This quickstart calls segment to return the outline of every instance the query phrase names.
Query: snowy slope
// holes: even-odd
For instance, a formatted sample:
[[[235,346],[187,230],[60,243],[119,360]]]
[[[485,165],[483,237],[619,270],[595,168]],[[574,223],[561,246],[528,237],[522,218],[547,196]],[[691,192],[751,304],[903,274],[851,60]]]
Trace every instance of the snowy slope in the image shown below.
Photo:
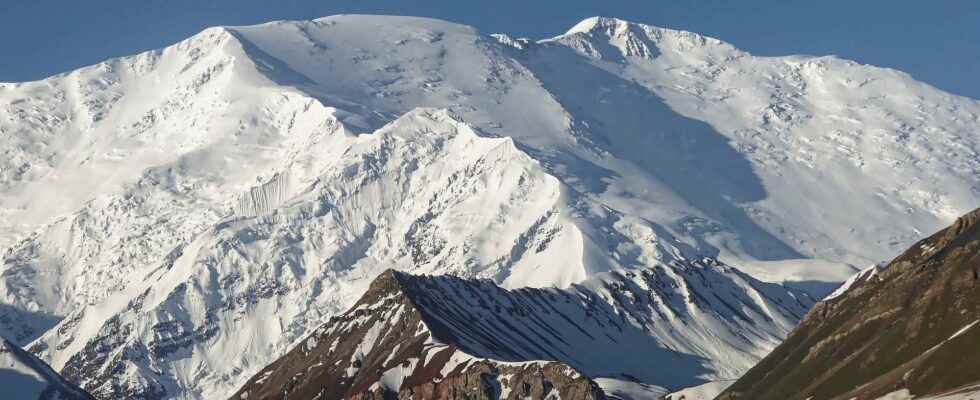
[[[696,386],[683,389],[666,395],[663,400],[712,400],[734,382],[734,380],[722,380],[720,381],[713,381]]]
[[[4,398],[30,400],[86,400],[92,397],[60,376],[46,364],[4,338],[0,337],[0,388]]]
[[[411,297],[420,298],[416,305],[456,346],[473,355],[504,361],[536,360],[561,360],[589,376],[639,380],[645,383],[675,388],[711,379],[735,377],[768,352],[770,344],[777,343],[792,329],[802,310],[809,308],[812,300],[801,293],[787,292],[777,285],[762,283],[711,259],[689,262],[676,262],[642,270],[599,274],[568,289],[520,289],[508,291],[486,282],[469,282],[451,278],[414,279],[404,276]]]
[[[552,73],[542,80],[567,108],[581,109],[580,119],[591,117],[605,124],[589,130],[616,143],[622,131],[635,133],[621,142],[646,153],[631,154],[629,149],[620,149],[621,156],[646,165],[686,201],[722,223],[721,231],[733,230],[741,244],[732,244],[722,237],[715,241],[722,252],[741,259],[745,254],[763,260],[794,258],[793,254],[860,265],[887,259],[926,233],[939,229],[976,205],[980,188],[977,126],[980,121],[980,109],[976,100],[951,95],[915,81],[901,72],[864,65],[831,57],[755,57],[716,39],[606,18],[590,18],[572,28],[569,32],[541,45],[539,60]],[[595,77],[575,86],[576,68]],[[558,63],[577,59],[564,49],[585,57],[589,62]],[[662,101],[670,110],[652,113]]]
[[[442,21],[407,17],[337,16],[310,21],[210,29],[168,48],[113,60],[37,82],[0,85],[0,331],[77,377],[97,370],[136,388],[193,396],[220,392],[282,353],[313,328],[347,307],[375,276],[387,268],[492,279],[506,287],[569,285],[597,273],[714,256],[769,282],[792,281],[821,295],[856,271],[849,265],[877,262],[974,205],[978,198],[978,102],[937,91],[898,72],[831,58],[751,56],[713,38],[601,18],[586,20],[562,36],[537,42],[481,34],[471,28]],[[169,356],[159,363],[145,361],[152,350]],[[138,377],[164,375],[159,387]],[[226,363],[226,354],[242,354],[241,359]]]

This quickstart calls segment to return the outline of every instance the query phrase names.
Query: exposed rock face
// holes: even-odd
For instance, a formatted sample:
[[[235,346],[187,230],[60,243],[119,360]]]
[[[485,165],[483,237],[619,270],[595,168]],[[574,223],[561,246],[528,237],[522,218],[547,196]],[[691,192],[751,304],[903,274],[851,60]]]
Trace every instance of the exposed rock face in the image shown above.
[[[76,386],[70,383],[58,374],[45,363],[17,346],[5,338],[0,337],[0,398],[18,400],[93,400],[92,396]]]
[[[980,208],[960,218],[951,226],[919,242],[885,267],[864,272],[840,295],[818,303],[786,341],[721,395],[719,399],[814,399],[875,399],[886,394],[904,390],[916,396],[937,394],[980,381],[980,232]]]
[[[350,396],[352,400],[367,399],[388,399],[392,398],[420,400],[437,399],[463,399],[484,400],[507,399],[606,399],[606,396],[595,382],[583,376],[567,365],[555,362],[509,365],[486,360],[482,360],[466,366],[460,366],[441,379],[402,388],[395,393],[377,386],[371,388],[367,391]]]
[[[607,396],[593,379],[601,377],[655,384],[667,382],[698,382],[698,377],[719,373],[709,358],[711,352],[739,357],[736,346],[748,346],[766,336],[767,329],[790,322],[811,304],[806,295],[781,292],[774,286],[755,281],[715,261],[705,260],[668,268],[607,274],[568,289],[504,289],[488,280],[468,280],[450,276],[415,276],[390,270],[379,276],[352,309],[322,326],[283,357],[258,373],[232,398],[237,399],[336,399],[345,398],[464,399],[494,399],[527,398],[598,399]],[[671,319],[705,327],[702,331],[717,347],[698,350],[677,345],[682,339],[668,334]],[[729,306],[730,315],[696,312]],[[665,290],[669,287],[685,289],[683,297]],[[677,277],[668,273],[675,270],[686,271]],[[770,325],[747,323],[766,319]]]
[[[420,293],[405,293],[412,283],[412,277],[390,270],[378,277],[359,302],[348,313],[333,319],[284,357],[263,370],[249,381],[233,398],[238,399],[467,399],[550,398],[573,399],[605,399],[597,384],[568,365],[557,362],[500,362],[483,359],[462,352],[454,345],[441,343],[439,337],[445,340],[447,331],[433,332],[424,321],[438,316],[424,316],[414,304]]]

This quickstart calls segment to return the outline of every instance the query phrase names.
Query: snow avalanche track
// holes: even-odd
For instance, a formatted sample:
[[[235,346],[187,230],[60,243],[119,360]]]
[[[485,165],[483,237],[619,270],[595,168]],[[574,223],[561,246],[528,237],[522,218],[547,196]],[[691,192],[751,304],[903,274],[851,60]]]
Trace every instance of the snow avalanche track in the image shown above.
[[[96,394],[197,398],[223,397],[326,320],[348,308],[384,269],[490,279],[507,287],[566,287],[602,272],[647,268],[713,256],[767,282],[786,282],[821,295],[865,265],[887,259],[918,238],[945,225],[980,200],[980,103],[936,90],[900,72],[828,57],[754,57],[714,38],[605,18],[587,19],[561,36],[536,42],[480,33],[466,26],[422,18],[347,15],[244,27],[212,28],[167,48],[113,60],[37,82],[0,84],[0,332]],[[719,356],[697,380],[732,378],[776,343],[760,340],[751,355]],[[714,342],[686,344],[712,350]],[[758,336],[786,335],[781,329]],[[669,329],[687,329],[684,320]]]

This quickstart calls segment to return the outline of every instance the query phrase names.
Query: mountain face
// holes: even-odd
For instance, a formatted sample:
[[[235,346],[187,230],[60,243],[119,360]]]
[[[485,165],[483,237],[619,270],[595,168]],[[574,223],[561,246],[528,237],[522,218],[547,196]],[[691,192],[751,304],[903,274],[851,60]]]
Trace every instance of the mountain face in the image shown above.
[[[538,41],[483,34],[463,25],[421,18],[346,15],[243,27],[212,28],[170,47],[105,62],[37,82],[0,84],[0,331],[100,398],[222,398],[332,317],[343,313],[385,269],[493,280],[503,287],[568,287],[605,272],[679,268],[707,257],[735,266],[758,279],[806,289],[818,297],[856,271],[850,264],[869,264],[893,254],[923,233],[946,225],[978,200],[980,103],[944,93],[896,72],[829,57],[756,57],[710,37],[605,18],[589,18],[558,37]],[[692,352],[708,359],[706,371],[654,384],[670,387],[689,381],[737,377],[778,342],[779,328],[747,336],[744,354]],[[696,339],[699,333],[679,319],[662,338]],[[751,325],[780,327],[753,311]],[[796,293],[785,287],[768,287],[776,299]],[[729,313],[723,303],[710,301],[712,313]],[[683,287],[667,287],[670,296],[686,297]]]
[[[785,342],[724,392],[718,399],[873,399],[890,394],[901,399],[952,392],[963,387],[975,387],[980,380],[980,299],[977,295],[980,284],[980,208],[961,217],[951,226],[919,242],[883,268],[874,268],[860,274],[834,297],[817,303]]]
[[[332,319],[282,358],[262,370],[246,383],[232,398],[237,399],[329,399],[352,398],[368,399],[401,398],[435,399],[462,398],[543,398],[605,399],[597,384],[568,365],[557,362],[504,362],[479,358],[436,338],[430,326],[441,323],[436,315],[424,315],[416,305],[414,296],[423,295],[429,287],[410,288],[409,276],[389,270],[378,277],[350,311]],[[433,286],[459,280],[451,278],[431,278]],[[440,338],[453,338],[448,330],[439,331]],[[504,318],[512,318],[516,309],[511,306]],[[483,286],[488,287],[493,283],[483,282]]]
[[[467,398],[471,392],[490,399],[549,397],[548,391],[533,388],[551,388],[563,398],[602,398],[600,387],[613,386],[622,381],[638,384],[667,383],[690,385],[711,377],[736,374],[768,350],[762,343],[777,342],[812,303],[804,293],[787,295],[778,285],[762,283],[712,260],[649,269],[601,274],[567,289],[505,289],[488,280],[467,280],[450,276],[415,276],[389,270],[378,277],[352,309],[319,328],[287,354],[255,375],[233,398],[240,399],[386,398],[396,394],[400,398]]]
[[[0,385],[4,398],[30,400],[88,400],[93,399],[88,393],[67,381],[45,363],[6,339],[0,337]]]

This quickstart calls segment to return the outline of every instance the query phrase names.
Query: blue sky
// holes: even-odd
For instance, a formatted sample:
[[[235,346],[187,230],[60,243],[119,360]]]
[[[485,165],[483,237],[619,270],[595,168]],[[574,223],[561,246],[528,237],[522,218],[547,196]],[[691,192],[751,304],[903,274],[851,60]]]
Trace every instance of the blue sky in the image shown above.
[[[0,0],[0,82],[34,80],[114,57],[165,46],[213,25],[244,25],[280,19],[307,19],[339,13],[399,14],[434,17],[472,25],[487,33],[501,32],[538,39],[559,34],[583,18],[595,15],[611,16],[654,25],[690,30],[716,37],[757,55],[834,54],[856,61],[899,69],[946,91],[980,99],[980,0],[902,0],[740,1],[706,0],[561,1],[509,0],[478,1],[267,0]]]

